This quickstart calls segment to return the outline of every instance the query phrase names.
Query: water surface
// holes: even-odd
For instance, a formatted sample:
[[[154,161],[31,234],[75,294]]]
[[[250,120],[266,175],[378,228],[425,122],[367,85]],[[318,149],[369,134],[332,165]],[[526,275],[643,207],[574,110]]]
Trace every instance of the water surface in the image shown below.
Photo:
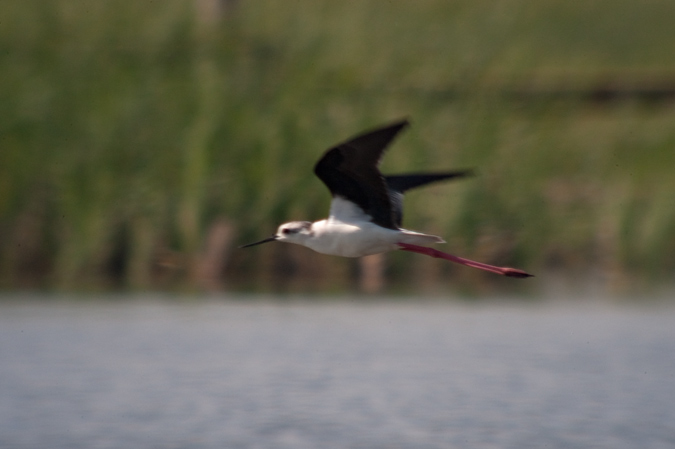
[[[214,301],[176,304],[161,300],[84,303],[10,302],[0,303],[0,448],[413,448],[675,448],[675,309],[569,305],[516,306],[352,301],[324,302]]]

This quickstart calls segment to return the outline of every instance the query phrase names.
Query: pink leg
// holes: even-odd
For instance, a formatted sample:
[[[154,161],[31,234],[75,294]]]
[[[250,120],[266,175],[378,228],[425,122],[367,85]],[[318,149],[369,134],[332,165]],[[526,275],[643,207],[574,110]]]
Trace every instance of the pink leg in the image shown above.
[[[507,267],[499,267],[474,261],[456,256],[436,250],[436,249],[404,243],[398,243],[398,244],[402,250],[414,252],[430,256],[436,258],[440,258],[454,262],[471,267],[480,269],[502,275],[511,277],[522,278],[532,277],[532,275],[521,270]]]

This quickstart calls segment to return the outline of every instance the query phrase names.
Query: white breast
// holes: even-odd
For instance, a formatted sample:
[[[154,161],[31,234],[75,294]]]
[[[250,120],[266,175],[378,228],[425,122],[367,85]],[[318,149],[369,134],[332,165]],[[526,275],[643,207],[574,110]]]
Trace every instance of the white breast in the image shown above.
[[[310,236],[301,242],[297,242],[320,253],[345,257],[359,257],[386,252],[398,249],[397,242],[402,242],[414,244],[424,244],[444,242],[438,237],[405,230],[397,230],[385,228],[372,223],[370,216],[354,203],[339,197],[334,197],[331,205],[329,218],[312,224]]]
[[[400,232],[380,227],[370,222],[363,222],[356,224],[344,223],[328,219],[317,222],[312,225],[312,237],[302,244],[320,253],[345,257],[359,257],[398,249],[396,243],[399,239]]]

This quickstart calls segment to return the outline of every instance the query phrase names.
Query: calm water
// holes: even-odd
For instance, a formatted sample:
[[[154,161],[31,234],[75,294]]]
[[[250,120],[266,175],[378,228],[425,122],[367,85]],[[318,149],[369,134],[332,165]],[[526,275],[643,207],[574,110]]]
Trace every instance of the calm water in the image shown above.
[[[0,447],[7,448],[473,448],[675,448],[675,308],[642,308],[576,305],[516,306],[443,304],[363,303],[347,301],[330,303],[200,302],[178,305],[160,301],[53,305],[44,302],[0,303]]]

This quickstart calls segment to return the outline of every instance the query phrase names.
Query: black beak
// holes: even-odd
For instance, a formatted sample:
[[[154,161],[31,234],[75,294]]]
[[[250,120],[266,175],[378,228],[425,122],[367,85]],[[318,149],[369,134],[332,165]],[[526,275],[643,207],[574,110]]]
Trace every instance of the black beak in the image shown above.
[[[277,240],[277,236],[273,236],[254,243],[239,246],[239,248],[245,248],[257,245],[264,243],[273,241]]]

